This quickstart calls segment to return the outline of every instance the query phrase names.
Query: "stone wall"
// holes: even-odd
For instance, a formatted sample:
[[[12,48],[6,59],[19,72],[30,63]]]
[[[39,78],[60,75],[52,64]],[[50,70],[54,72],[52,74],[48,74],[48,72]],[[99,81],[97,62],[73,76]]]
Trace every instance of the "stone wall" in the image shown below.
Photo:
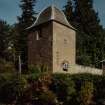
[[[33,28],[33,29],[29,35],[28,40],[28,64],[31,65],[39,66],[43,65],[47,67],[51,70],[52,70],[52,22],[48,22],[44,24]],[[38,37],[37,35],[38,33]]]
[[[33,29],[28,38],[28,61],[29,65],[46,65],[52,73],[53,70],[53,73],[64,73],[75,74],[88,73],[92,74],[101,75],[103,74],[103,70],[102,69],[98,69],[90,67],[88,67],[77,65],[75,63],[75,32],[74,30],[67,27],[56,22],[49,22],[47,23],[42,25],[38,27]],[[62,62],[65,60],[69,62],[69,66],[68,71],[63,71],[62,64]],[[41,28],[41,35],[37,41],[37,33]]]
[[[96,75],[103,75],[103,71],[104,70],[100,69],[89,67],[77,65],[70,65],[69,69],[67,70],[69,71],[63,71],[62,69],[54,71],[53,73],[63,73],[76,74],[82,74],[86,73]]]
[[[71,65],[75,64],[75,52],[76,48],[75,43],[76,43],[75,39],[76,40],[75,36],[76,34],[75,30],[71,29],[71,28],[66,26],[54,21],[53,24],[53,71],[56,71],[58,68],[58,70],[62,69],[61,67],[62,63],[66,61],[67,62]]]

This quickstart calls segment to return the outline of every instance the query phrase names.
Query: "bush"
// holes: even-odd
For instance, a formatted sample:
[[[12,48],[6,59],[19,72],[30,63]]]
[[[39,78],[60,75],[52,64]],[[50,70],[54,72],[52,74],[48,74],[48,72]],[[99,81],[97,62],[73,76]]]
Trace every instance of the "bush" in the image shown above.
[[[54,93],[50,91],[45,91],[47,92],[42,92],[38,97],[38,99],[40,103],[40,105],[56,105],[56,97]]]
[[[75,95],[75,86],[74,81],[72,81],[71,77],[69,75],[61,74],[57,74],[59,75],[54,75],[52,84],[51,88],[57,96],[59,101],[62,102],[66,103],[66,105],[68,104],[69,105],[69,104],[71,101],[73,95]]]
[[[81,91],[87,92],[86,94],[88,93],[87,89],[86,88],[89,87],[83,84],[85,84],[85,82],[90,86],[93,92],[90,91],[90,92],[93,96],[92,100],[92,104],[101,105],[103,105],[105,98],[105,76],[94,75],[88,74],[77,74],[73,75],[67,74],[54,74],[53,77],[54,80],[52,81],[56,81],[51,85],[53,85],[53,89],[51,90],[53,90],[56,95],[57,93],[58,99],[60,95],[61,102],[62,100],[64,103],[64,105],[76,105],[83,104],[83,102],[80,97],[80,91],[83,92]],[[70,102],[69,100],[66,104],[65,99],[67,98],[67,94],[66,93],[68,89],[67,90],[67,85],[64,84],[65,78],[68,78],[72,79],[68,81],[73,81],[74,86],[71,85],[70,88],[73,87],[73,89],[75,90],[71,95],[71,97]],[[59,82],[60,78],[62,81]],[[58,94],[63,94],[63,96],[61,95]],[[82,91],[83,87],[84,86],[84,90],[83,89]],[[87,83],[88,81],[89,83],[89,84]],[[84,91],[85,89],[86,89],[86,91]],[[68,92],[70,92],[69,90]],[[88,98],[87,99],[88,101]]]
[[[8,62],[3,59],[0,59],[0,73],[11,73],[16,71],[14,66],[12,62]]]
[[[81,90],[79,96],[80,94],[80,102],[81,100],[80,104],[83,105],[90,105],[92,103],[93,93],[94,92],[93,83],[88,81],[84,81],[84,82],[81,87]]]
[[[7,79],[4,77],[2,77],[0,83],[1,81],[0,92],[0,102],[6,104],[10,104],[14,102],[17,102],[19,98],[19,96],[20,98],[22,94],[27,86],[27,80],[23,77],[18,76],[14,75],[16,76],[10,75],[12,76]]]
[[[87,105],[91,104],[91,105],[95,104],[98,105],[102,105],[104,104],[105,96],[105,76],[101,76],[86,74],[77,74],[73,75],[67,74],[59,74],[49,75],[49,74],[45,72],[43,73],[35,70],[37,69],[33,68],[30,70],[34,70],[28,75],[18,75],[11,73],[4,73],[0,74],[0,103],[12,103],[22,105],[24,104],[25,105],[28,103],[38,105],[48,105],[46,104],[53,105],[59,105],[59,103],[62,103],[62,105]]]

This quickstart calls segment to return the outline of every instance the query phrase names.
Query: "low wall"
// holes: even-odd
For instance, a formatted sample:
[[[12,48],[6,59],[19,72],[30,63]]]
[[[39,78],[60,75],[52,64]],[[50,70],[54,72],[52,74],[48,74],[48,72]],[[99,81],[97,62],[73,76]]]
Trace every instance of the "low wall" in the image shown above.
[[[69,71],[57,70],[53,73],[64,73],[77,74],[87,73],[95,75],[103,75],[103,71],[104,70],[100,69],[89,67],[78,65],[71,65],[68,70]]]

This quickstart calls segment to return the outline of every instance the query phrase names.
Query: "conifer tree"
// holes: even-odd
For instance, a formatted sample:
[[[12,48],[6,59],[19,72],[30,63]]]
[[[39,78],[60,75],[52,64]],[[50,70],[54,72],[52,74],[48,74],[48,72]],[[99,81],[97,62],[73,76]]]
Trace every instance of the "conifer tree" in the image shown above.
[[[68,21],[71,22],[73,19],[73,8],[71,0],[68,0],[66,5],[64,7],[64,12],[66,16]]]
[[[104,45],[102,41],[101,43],[101,37],[103,40],[103,36],[102,32],[103,30],[101,24],[100,26],[100,21],[98,15],[98,13],[96,13],[93,7],[93,0],[74,0],[75,4],[74,18],[77,24],[76,23],[77,27],[78,31],[79,29],[79,34],[77,36],[78,43],[77,46],[78,44],[77,52],[78,50],[77,55],[81,57],[82,55],[85,60],[88,56],[88,60],[89,62],[87,62],[89,66],[89,63],[91,62],[92,65],[97,67],[98,66],[97,63],[98,62],[103,59],[102,57],[101,50],[103,50],[102,44]],[[82,48],[80,45],[82,39]],[[81,55],[78,55],[80,54],[81,52]],[[80,63],[79,61],[78,63]],[[81,50],[82,49],[84,50]],[[79,51],[79,54],[78,53]],[[86,56],[83,56],[84,55]]]
[[[97,67],[101,66],[99,65],[101,60],[105,59],[105,53],[104,55],[105,49],[104,44],[105,46],[105,40],[104,36],[105,34],[103,29],[101,25],[100,24],[100,20],[98,16],[98,15],[97,11],[96,13],[93,7],[93,0],[68,0],[67,3],[64,8],[64,12],[67,18],[70,23],[71,24],[78,30],[77,33],[77,37],[76,35],[77,41],[76,53],[77,57],[77,63],[80,64],[88,66],[92,65],[93,66]]]
[[[26,29],[28,27],[35,21],[35,16],[36,12],[34,11],[34,7],[36,3],[36,0],[21,0],[20,5],[20,7],[22,11],[22,13],[20,17],[18,17],[18,22],[15,27],[17,31],[16,34],[16,39],[14,43],[15,45],[16,52],[18,52],[21,56],[21,57],[23,64],[27,64],[27,51],[28,53],[27,48],[27,43],[28,39],[27,41],[28,33]]]
[[[10,42],[11,40],[10,40],[10,29],[12,28],[5,21],[2,20],[0,20],[0,59],[5,59],[5,60],[9,60],[9,57],[10,55],[9,55],[9,50],[8,49],[10,47]],[[9,55],[9,56],[8,55]]]
[[[98,17],[98,13],[96,13],[93,7],[93,0],[81,0],[83,1],[79,0],[74,0],[75,2],[75,18],[78,23],[80,23],[80,26],[84,31],[85,32],[88,34],[93,34],[97,32],[95,31],[97,31],[101,28],[100,27],[99,23],[100,21]],[[97,28],[98,30],[96,30]]]
[[[19,24],[23,26],[25,28],[29,27],[35,20],[35,16],[33,16],[37,13],[34,11],[34,5],[35,7],[36,0],[21,0],[20,9],[21,7],[22,13],[20,17],[18,17]]]

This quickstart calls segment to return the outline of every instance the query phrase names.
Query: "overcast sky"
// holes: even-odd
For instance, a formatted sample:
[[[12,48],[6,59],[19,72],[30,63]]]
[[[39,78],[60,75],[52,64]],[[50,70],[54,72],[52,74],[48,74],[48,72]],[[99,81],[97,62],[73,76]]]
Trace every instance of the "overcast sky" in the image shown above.
[[[12,24],[16,22],[17,18],[17,16],[20,16],[21,12],[20,8],[19,7],[19,1],[21,0],[0,0],[0,19],[2,19],[6,21],[10,24]],[[99,12],[99,16],[101,21],[101,23],[105,28],[105,0],[94,0],[94,8],[97,9],[95,10]],[[39,11],[51,4],[51,1],[54,1],[52,0],[36,0],[38,1],[35,8],[38,12]],[[54,3],[59,7],[61,8],[65,5],[66,1],[67,0],[54,0],[56,1],[58,2]]]

